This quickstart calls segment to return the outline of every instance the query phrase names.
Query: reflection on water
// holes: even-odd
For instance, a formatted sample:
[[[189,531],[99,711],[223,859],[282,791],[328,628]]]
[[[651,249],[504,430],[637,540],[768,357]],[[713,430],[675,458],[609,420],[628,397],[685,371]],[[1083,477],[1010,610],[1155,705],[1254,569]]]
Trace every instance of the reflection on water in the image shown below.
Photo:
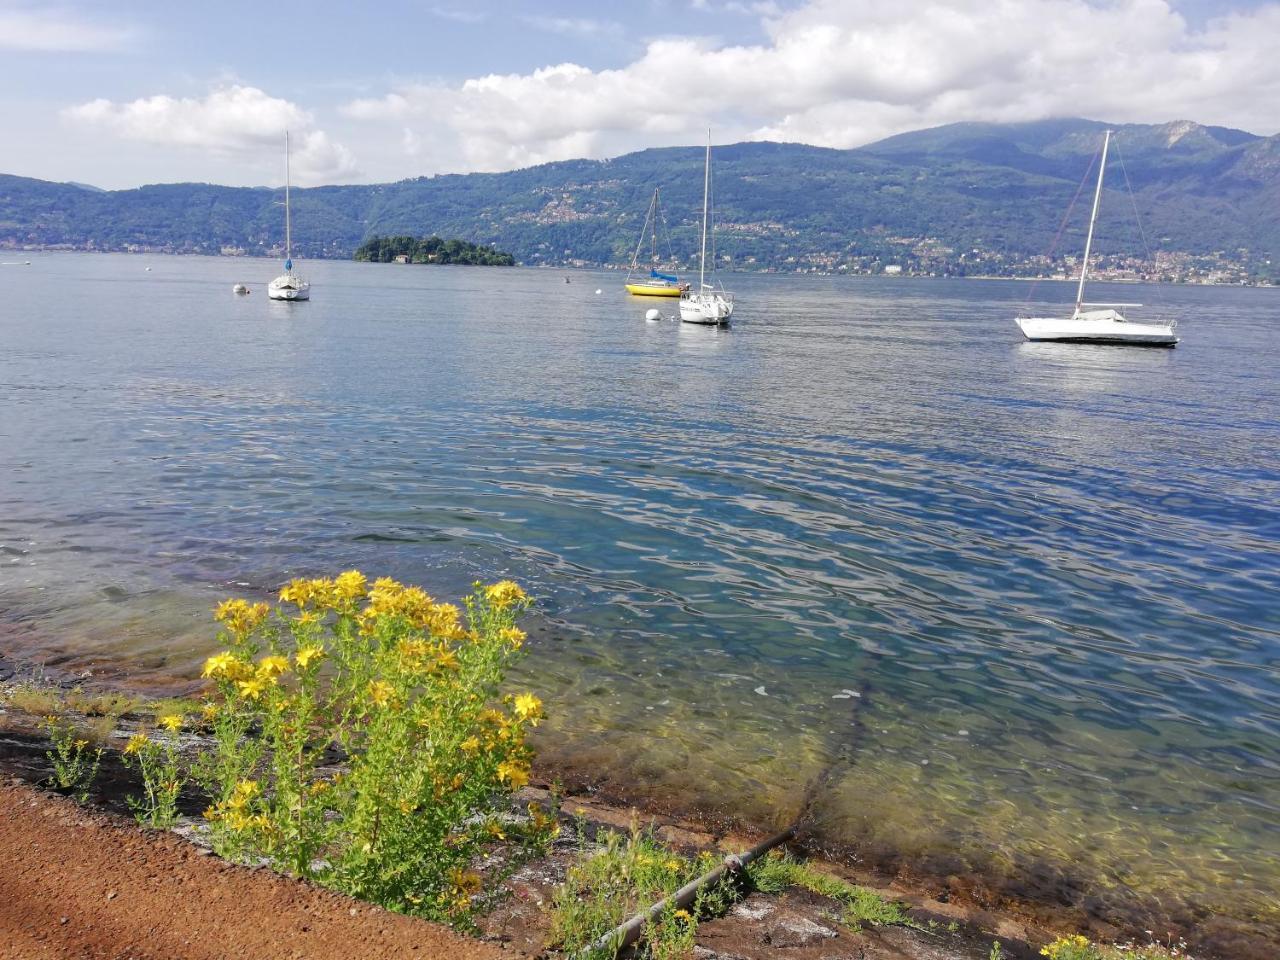
[[[1195,318],[1175,352],[1021,343],[1011,320],[1024,288],[994,283],[738,278],[736,326],[727,330],[642,320],[649,304],[625,298],[612,274],[568,286],[547,272],[314,263],[312,302],[284,305],[230,295],[230,285],[268,264],[190,258],[154,259],[61,255],[5,277],[0,364],[0,651],[151,684],[181,685],[209,649],[208,607],[227,592],[264,593],[289,576],[358,567],[458,595],[476,577],[516,576],[540,597],[544,621],[524,670],[554,707],[542,749],[564,769],[606,779],[615,793],[664,798],[754,820],[783,822],[803,813],[818,837],[884,863],[907,859],[1009,879],[1063,871],[1096,889],[1181,898],[1277,929],[1280,708],[1277,546],[1280,542],[1280,301],[1273,290],[1159,290],[1171,312]]]

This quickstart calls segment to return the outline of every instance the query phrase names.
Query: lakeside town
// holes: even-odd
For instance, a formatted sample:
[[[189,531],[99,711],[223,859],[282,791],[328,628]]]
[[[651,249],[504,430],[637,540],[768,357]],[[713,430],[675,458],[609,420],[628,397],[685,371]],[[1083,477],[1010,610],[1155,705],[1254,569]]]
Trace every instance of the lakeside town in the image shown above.
[[[719,257],[720,270],[788,274],[1031,280],[1072,280],[1079,276],[1080,257],[1021,256],[1001,251],[973,248],[959,252],[932,237],[885,237],[885,253],[852,255],[846,251],[789,255],[775,262],[752,256],[737,258],[725,253]],[[1208,253],[1156,252],[1153,261],[1135,257],[1102,255],[1091,260],[1090,275],[1100,281],[1269,287],[1277,283],[1269,276],[1261,276],[1250,266],[1255,262],[1246,249]],[[207,244],[126,244],[105,247],[90,241],[79,244],[26,244],[0,239],[0,249],[27,253],[47,251],[120,252],[133,254],[246,256],[279,257],[283,248],[263,244],[259,251],[227,244],[211,250]],[[556,268],[626,270],[626,264],[595,261],[570,255],[557,258],[535,251],[523,265]],[[349,254],[334,248],[332,258],[348,259]],[[689,264],[671,264],[675,269],[690,269]],[[725,234],[732,237],[733,225],[725,225]]]

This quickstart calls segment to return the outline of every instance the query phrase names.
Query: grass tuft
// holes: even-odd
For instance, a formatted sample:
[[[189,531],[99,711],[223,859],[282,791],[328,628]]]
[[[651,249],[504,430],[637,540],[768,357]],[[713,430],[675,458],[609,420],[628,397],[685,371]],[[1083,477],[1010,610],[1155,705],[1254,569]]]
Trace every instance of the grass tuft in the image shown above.
[[[873,892],[816,869],[785,854],[775,852],[748,865],[747,872],[753,886],[761,892],[776,893],[792,886],[797,886],[837,902],[842,907],[840,919],[843,924],[855,930],[865,926],[914,925],[912,921],[900,904],[887,900]]]

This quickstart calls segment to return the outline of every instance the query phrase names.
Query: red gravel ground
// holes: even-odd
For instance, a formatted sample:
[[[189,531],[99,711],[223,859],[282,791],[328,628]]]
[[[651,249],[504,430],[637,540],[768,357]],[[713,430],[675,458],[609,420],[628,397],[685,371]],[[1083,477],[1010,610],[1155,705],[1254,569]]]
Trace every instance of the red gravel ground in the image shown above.
[[[467,940],[438,925],[401,916],[271,872],[230,865],[171,834],[142,830],[122,819],[86,811],[70,801],[14,783],[0,784],[0,957],[27,960],[74,958],[117,960],[201,960],[217,958],[314,958],[318,960],[397,958],[447,958],[451,960],[484,960],[511,955],[489,945]]]

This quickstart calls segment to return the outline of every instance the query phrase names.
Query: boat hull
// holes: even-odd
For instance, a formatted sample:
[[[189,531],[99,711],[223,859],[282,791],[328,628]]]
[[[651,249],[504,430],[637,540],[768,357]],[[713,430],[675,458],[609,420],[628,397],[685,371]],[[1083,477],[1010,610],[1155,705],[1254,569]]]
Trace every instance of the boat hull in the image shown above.
[[[625,288],[628,293],[636,296],[667,297],[673,298],[681,296],[682,291],[678,286],[658,285],[653,285],[641,283],[626,283]]]
[[[727,325],[730,321],[733,309],[732,295],[703,293],[705,294],[685,294],[680,301],[680,314],[682,322],[707,325]]]
[[[268,287],[268,298],[275,300],[288,301],[304,301],[309,299],[309,282],[295,277],[281,276],[272,281]]]
[[[1027,340],[1035,342],[1081,343],[1165,347],[1174,347],[1179,341],[1171,324],[1134,322],[1123,319],[1037,318],[1018,318],[1016,322]]]

